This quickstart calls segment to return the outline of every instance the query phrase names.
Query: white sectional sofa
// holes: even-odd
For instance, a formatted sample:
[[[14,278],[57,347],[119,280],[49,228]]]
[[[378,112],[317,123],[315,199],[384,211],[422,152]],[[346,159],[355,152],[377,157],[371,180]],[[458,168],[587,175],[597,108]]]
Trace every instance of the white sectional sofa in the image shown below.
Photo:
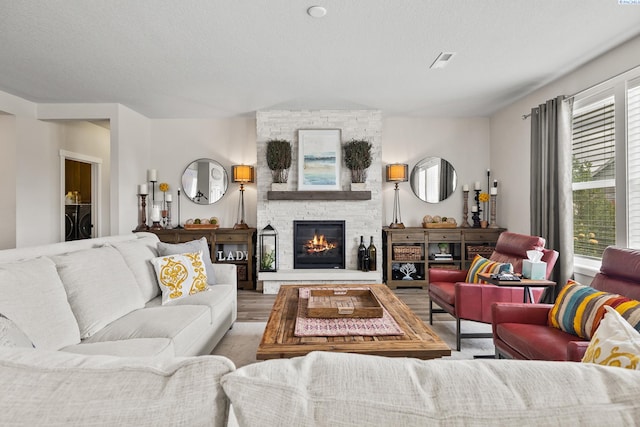
[[[226,426],[256,427],[367,426],[519,426],[634,426],[640,419],[640,371],[573,362],[498,360],[422,360],[324,352],[315,352],[303,357],[259,362],[234,370],[233,363],[223,357],[207,356],[180,358],[141,358],[79,355],[60,351],[0,347],[0,425],[39,426]]]
[[[637,425],[640,415],[640,371],[571,362],[496,360],[419,360],[315,351],[304,357],[260,362],[237,369],[227,358],[207,355],[236,319],[235,266],[213,264],[217,283],[210,289],[162,306],[149,260],[156,256],[157,238],[154,234],[140,234],[49,245],[43,247],[0,251],[0,315],[0,359],[0,425],[18,426],[234,426],[260,427],[283,426],[566,426]]]
[[[37,349],[56,350],[73,353],[121,356],[192,356],[209,354],[236,320],[237,312],[237,284],[235,265],[213,264],[216,282],[209,290],[161,306],[161,293],[150,259],[157,257],[158,237],[151,233],[136,233],[127,235],[60,243],[34,247],[0,251],[0,313],[13,321],[29,338]]]

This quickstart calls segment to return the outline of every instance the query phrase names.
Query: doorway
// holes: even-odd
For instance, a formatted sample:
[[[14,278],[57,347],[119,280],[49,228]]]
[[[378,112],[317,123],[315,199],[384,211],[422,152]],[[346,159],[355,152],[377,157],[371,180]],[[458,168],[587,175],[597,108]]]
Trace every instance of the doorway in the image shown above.
[[[94,158],[61,150],[61,168],[63,172],[61,175],[62,183],[61,182],[64,212],[62,216],[64,223],[61,229],[63,234],[62,241],[68,241],[86,239],[98,237],[99,209],[100,175],[101,159]]]

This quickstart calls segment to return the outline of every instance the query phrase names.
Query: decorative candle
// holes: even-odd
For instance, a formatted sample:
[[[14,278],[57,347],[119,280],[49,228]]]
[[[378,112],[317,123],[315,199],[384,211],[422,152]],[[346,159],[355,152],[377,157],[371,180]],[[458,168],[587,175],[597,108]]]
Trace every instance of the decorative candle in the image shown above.
[[[497,189],[495,186],[490,189],[490,194],[493,195],[497,195]]]
[[[155,169],[149,169],[147,172],[147,181],[152,182],[157,182],[157,170]]]
[[[469,190],[469,186],[466,184],[464,184],[463,187],[463,191],[468,192]]]
[[[148,191],[147,184],[142,184],[138,185],[138,194],[143,195],[147,195],[148,193]]]
[[[170,194],[166,194],[166,196],[164,197],[166,197],[165,201],[168,202],[172,202],[172,195]]]
[[[160,221],[160,206],[156,205],[155,204],[152,208],[151,216],[151,220],[155,222],[156,222]]]
[[[473,205],[472,207],[471,205],[471,212],[477,212],[478,209],[477,206]]]
[[[476,181],[474,185],[474,189],[476,190],[480,190],[481,189],[481,185],[479,181]]]

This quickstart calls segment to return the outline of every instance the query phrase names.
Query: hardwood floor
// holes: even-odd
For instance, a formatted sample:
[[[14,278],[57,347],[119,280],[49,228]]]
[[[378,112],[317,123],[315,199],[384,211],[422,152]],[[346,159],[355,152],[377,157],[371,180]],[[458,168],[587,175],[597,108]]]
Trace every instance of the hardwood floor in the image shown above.
[[[238,290],[238,322],[265,322],[267,321],[276,296],[274,295],[265,295],[258,291]],[[398,288],[393,292],[406,304],[426,323],[428,323],[429,307],[429,297],[426,289],[412,288]],[[434,317],[441,320],[453,320],[448,314],[438,314]]]

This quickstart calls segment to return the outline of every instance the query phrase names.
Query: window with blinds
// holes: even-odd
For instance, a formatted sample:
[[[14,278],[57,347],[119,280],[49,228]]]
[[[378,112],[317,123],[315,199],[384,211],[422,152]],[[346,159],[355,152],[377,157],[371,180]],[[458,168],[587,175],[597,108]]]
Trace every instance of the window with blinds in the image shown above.
[[[575,255],[593,258],[600,258],[605,248],[616,243],[616,228],[615,219],[616,215],[615,162],[616,145],[615,132],[615,100],[613,94],[574,110],[572,140],[573,172],[574,242]]]
[[[636,248],[640,248],[640,78],[629,83],[627,91],[627,158],[628,192],[627,204],[628,210],[628,246]]]
[[[598,92],[588,90],[583,97],[574,99],[572,144],[573,164],[574,250],[576,257],[599,259],[607,246],[614,245],[640,249],[640,66],[614,78],[598,87]]]

